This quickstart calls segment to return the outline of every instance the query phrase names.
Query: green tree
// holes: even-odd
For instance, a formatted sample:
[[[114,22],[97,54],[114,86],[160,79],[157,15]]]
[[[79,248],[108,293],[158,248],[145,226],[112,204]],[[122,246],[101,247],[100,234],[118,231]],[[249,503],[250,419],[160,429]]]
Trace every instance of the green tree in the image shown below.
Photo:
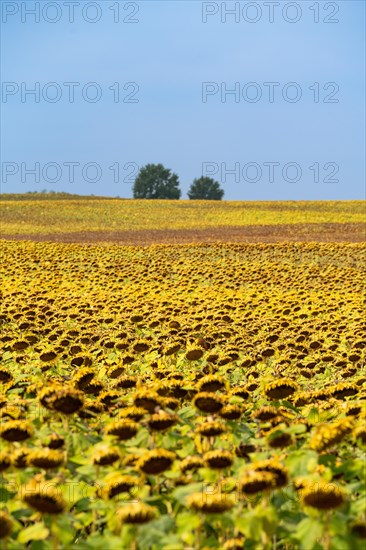
[[[218,182],[211,178],[203,176],[199,178],[194,180],[188,192],[189,199],[194,200],[221,200],[224,195],[224,191],[220,187]]]
[[[133,197],[137,199],[179,199],[181,195],[181,192],[179,188],[179,179],[177,174],[171,172],[171,170],[166,168],[161,164],[148,164],[140,169],[133,186]]]

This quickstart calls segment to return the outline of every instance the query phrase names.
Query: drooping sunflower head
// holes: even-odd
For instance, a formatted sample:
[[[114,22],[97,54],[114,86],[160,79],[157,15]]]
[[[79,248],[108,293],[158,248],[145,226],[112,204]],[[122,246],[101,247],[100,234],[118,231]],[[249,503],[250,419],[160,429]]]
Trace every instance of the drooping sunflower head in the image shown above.
[[[224,399],[219,395],[217,395],[211,392],[200,392],[195,395],[193,400],[193,404],[201,411],[207,413],[217,413],[223,408],[224,404]]]
[[[216,374],[211,375],[207,375],[200,379],[197,385],[197,390],[200,392],[214,392],[226,389],[227,382],[224,378]]]
[[[340,507],[344,504],[345,500],[344,492],[334,484],[319,482],[320,483],[307,484],[301,493],[301,501],[304,506],[309,506],[318,510],[325,511]]]
[[[244,411],[243,407],[237,404],[231,404],[224,406],[219,413],[218,413],[220,417],[224,418],[226,420],[231,420],[229,421],[237,420],[241,417]]]
[[[67,506],[65,501],[62,496],[60,489],[57,482],[47,481],[40,481],[34,477],[21,491],[20,497],[24,502],[32,508],[41,513],[50,514],[59,514],[65,511]]]
[[[9,442],[18,442],[23,441],[30,438],[33,434],[33,426],[29,422],[20,420],[12,420],[2,424],[0,427],[0,436],[5,440]]]
[[[116,513],[117,517],[122,524],[130,524],[135,525],[144,524],[149,522],[153,520],[157,515],[156,508],[153,507],[141,502],[137,503],[129,504],[119,509]]]
[[[298,390],[298,386],[296,382],[288,378],[282,378],[269,383],[265,386],[264,391],[266,397],[275,400],[288,398],[291,395]]]
[[[151,413],[155,412],[156,408],[161,406],[163,398],[156,392],[152,390],[148,389],[139,389],[136,393],[134,397],[134,403],[136,407],[140,407]]]
[[[0,511],[0,540],[6,538],[11,532],[13,524],[13,522],[9,514],[4,511]]]
[[[194,493],[186,498],[186,502],[187,506],[198,512],[206,514],[221,514],[232,509],[234,507],[234,503],[231,497],[225,494],[207,494],[203,493]]]
[[[183,473],[189,472],[191,471],[195,471],[200,468],[204,467],[205,463],[203,458],[199,456],[190,456],[186,458],[180,463],[180,468]]]
[[[92,460],[93,464],[100,466],[107,466],[112,464],[120,459],[120,453],[118,447],[112,447],[105,445],[93,451]]]
[[[158,411],[160,412],[154,414],[149,418],[148,422],[149,428],[153,431],[164,431],[172,426],[177,423],[178,417],[174,414],[169,413],[162,411]]]
[[[0,473],[6,470],[11,464],[11,460],[10,455],[6,452],[0,451]]]
[[[212,469],[224,469],[232,466],[233,462],[234,462],[234,458],[233,454],[229,451],[223,450],[212,450],[214,451],[209,451],[204,454],[203,458],[206,466]]]
[[[127,440],[135,437],[139,429],[139,424],[128,418],[118,420],[110,422],[106,427],[105,430],[105,434],[115,436],[121,440]]]
[[[329,423],[324,423],[317,426],[309,441],[310,448],[319,452],[323,451],[340,442],[347,434],[351,432],[353,426],[353,422],[352,418],[346,418],[335,422]]]
[[[226,425],[219,421],[206,421],[208,422],[204,422],[197,427],[195,431],[197,433],[200,435],[207,437],[215,437],[220,435],[226,432],[227,430]]]
[[[56,468],[62,464],[63,464],[65,458],[64,453],[58,450],[45,448],[37,450],[33,450],[30,454],[28,459],[30,464],[33,466],[44,469],[51,469]]]
[[[264,471],[258,471],[250,470],[244,475],[240,478],[239,483],[240,491],[246,495],[252,495],[257,493],[275,488],[275,477],[272,473]]]
[[[140,479],[137,476],[123,475],[116,473],[109,477],[103,489],[103,496],[108,499],[111,499],[123,493],[129,493],[133,489],[138,487],[140,483]]]
[[[260,472],[266,472],[271,473],[274,477],[274,487],[279,488],[284,487],[288,482],[288,471],[281,463],[276,460],[271,459],[266,460],[254,462],[252,466],[255,471]]]
[[[137,462],[137,468],[141,471],[145,473],[150,475],[159,474],[163,472],[171,467],[175,459],[175,455],[173,452],[163,449],[154,449],[144,453]]]
[[[83,393],[79,390],[72,387],[64,387],[57,390],[52,396],[50,400],[50,404],[53,409],[66,415],[70,415],[76,412],[82,408],[84,400]]]

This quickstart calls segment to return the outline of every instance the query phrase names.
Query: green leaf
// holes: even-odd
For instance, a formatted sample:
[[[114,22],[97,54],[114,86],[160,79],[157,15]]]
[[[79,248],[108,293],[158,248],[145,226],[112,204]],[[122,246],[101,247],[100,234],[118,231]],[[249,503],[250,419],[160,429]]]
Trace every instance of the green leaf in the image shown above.
[[[323,534],[323,524],[316,519],[312,518],[304,518],[299,524],[295,533],[295,537],[301,544],[301,548],[305,550],[312,550]]]
[[[318,456],[315,451],[307,450],[301,450],[292,452],[286,459],[286,464],[292,476],[303,476],[308,475],[312,468],[316,466],[318,460]]]
[[[48,537],[50,533],[43,523],[38,523],[22,530],[20,532],[17,539],[20,544],[26,544],[31,541],[38,540],[44,540]]]

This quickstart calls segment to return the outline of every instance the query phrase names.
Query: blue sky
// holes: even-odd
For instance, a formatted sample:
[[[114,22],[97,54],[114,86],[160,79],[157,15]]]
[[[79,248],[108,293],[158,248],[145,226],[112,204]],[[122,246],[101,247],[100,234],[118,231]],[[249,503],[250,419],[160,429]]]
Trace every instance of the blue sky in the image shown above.
[[[202,2],[197,0],[120,2],[106,0],[97,2],[74,1],[74,21],[70,22],[70,2],[6,2],[2,0],[2,192],[22,192],[45,189],[90,194],[131,197],[133,180],[138,167],[150,163],[162,163],[178,174],[184,199],[193,178],[209,173],[222,184],[227,200],[286,200],[365,199],[365,136],[364,75],[365,5],[364,1],[314,2],[272,2],[273,23],[270,19],[268,2]],[[69,101],[70,86],[64,82],[74,82],[74,103]],[[39,95],[25,94],[25,90],[39,86]],[[274,83],[273,102],[269,100],[269,83]],[[92,102],[95,93],[102,93],[98,101]],[[39,23],[31,10],[39,10]],[[119,101],[115,102],[117,86],[120,92]],[[61,95],[59,101],[51,102],[57,93]],[[225,90],[236,90],[236,94],[225,94]],[[234,15],[224,12],[236,8]]]

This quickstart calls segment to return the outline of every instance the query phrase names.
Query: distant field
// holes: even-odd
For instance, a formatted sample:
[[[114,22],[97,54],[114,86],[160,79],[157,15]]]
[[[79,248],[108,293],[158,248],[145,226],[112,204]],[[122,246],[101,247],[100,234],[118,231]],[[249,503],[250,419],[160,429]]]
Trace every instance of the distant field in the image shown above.
[[[250,226],[290,226],[294,224],[311,225],[314,230],[316,224],[348,224],[348,233],[358,235],[357,240],[364,240],[359,236],[365,233],[366,201],[274,202],[213,201],[170,201],[115,199],[88,197],[79,197],[75,199],[63,198],[59,194],[53,198],[49,195],[28,199],[29,195],[17,195],[15,200],[6,194],[0,198],[1,216],[1,235],[6,238],[11,236],[20,238],[36,236],[43,239],[51,235],[70,234],[83,234],[82,238],[74,238],[78,242],[86,239],[85,233],[96,233],[102,239],[104,233],[168,230],[173,231],[180,230],[189,231],[193,230],[204,232],[213,228],[233,228],[237,231]],[[324,229],[333,232],[332,227],[328,226]],[[111,236],[110,240],[120,240]],[[203,233],[200,238],[205,239]]]

